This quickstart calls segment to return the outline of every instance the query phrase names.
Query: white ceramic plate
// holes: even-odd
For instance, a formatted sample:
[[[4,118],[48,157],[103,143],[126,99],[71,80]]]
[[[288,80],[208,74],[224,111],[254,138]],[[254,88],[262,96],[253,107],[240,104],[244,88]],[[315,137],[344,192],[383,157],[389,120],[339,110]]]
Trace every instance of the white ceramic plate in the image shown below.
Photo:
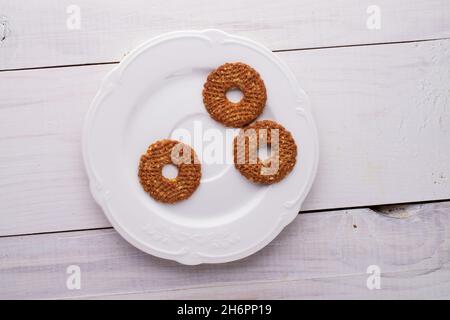
[[[93,195],[116,230],[133,245],[150,254],[185,264],[218,263],[236,260],[247,256],[261,249],[279,234],[282,229],[296,217],[314,179],[318,161],[318,139],[307,97],[286,65],[272,52],[258,43],[217,30],[175,32],[156,37],[142,45],[125,57],[122,62],[107,75],[86,117],[83,135],[83,153]],[[226,128],[209,117],[202,102],[202,88],[208,74],[224,62],[239,62],[249,64],[259,72],[266,85],[268,97],[264,113],[258,119],[274,119],[291,132],[298,146],[297,163],[292,172],[281,182],[268,186],[261,186],[250,183],[235,169],[232,163],[202,163],[202,182],[194,194],[187,200],[171,205],[157,202],[144,192],[137,177],[139,158],[154,141],[171,137],[181,129],[191,133],[212,129],[224,133]],[[193,146],[198,154],[201,147],[207,152],[207,143]],[[231,148],[224,147],[224,158],[232,154]]]

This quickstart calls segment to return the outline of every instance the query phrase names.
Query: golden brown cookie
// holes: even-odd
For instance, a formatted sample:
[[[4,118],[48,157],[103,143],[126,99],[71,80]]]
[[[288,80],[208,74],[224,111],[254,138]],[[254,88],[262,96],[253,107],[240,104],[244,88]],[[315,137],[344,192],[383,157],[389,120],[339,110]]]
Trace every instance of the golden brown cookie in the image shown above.
[[[206,108],[211,117],[216,120],[229,127],[241,127],[255,120],[262,112],[267,99],[266,89],[263,81],[258,72],[249,66],[243,63],[238,62],[236,63],[225,63],[209,74],[203,90],[203,101]],[[243,94],[242,100],[236,103],[229,101],[226,95],[227,91],[234,88],[240,90]]]
[[[138,175],[141,184],[145,191],[156,200],[166,203],[174,203],[189,198],[199,185],[201,177],[201,166],[193,149],[185,144],[174,140],[161,140],[150,145],[146,153],[141,156]],[[169,179],[163,176],[162,171],[163,167],[168,164],[172,164],[177,166],[178,170],[177,178]]]
[[[270,120],[262,120],[254,123],[240,130],[239,134],[234,140],[234,158],[235,166],[240,172],[244,176],[252,182],[264,184],[271,184],[281,181],[285,176],[291,172],[296,163],[297,147],[291,133],[278,123]],[[258,158],[258,147],[265,145],[270,146],[271,154],[269,158],[263,161]]]

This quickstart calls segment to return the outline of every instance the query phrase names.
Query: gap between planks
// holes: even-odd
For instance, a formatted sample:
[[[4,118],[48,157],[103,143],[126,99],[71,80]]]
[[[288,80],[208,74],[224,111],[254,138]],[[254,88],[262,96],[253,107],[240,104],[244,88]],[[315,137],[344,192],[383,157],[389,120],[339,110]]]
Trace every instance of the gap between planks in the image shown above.
[[[250,38],[262,43],[272,50],[321,47],[367,43],[382,43],[420,39],[442,38],[450,36],[450,3],[440,0],[378,0],[376,4],[369,0],[349,0],[329,1],[287,0],[281,5],[268,0],[231,0],[221,4],[205,0],[182,1],[172,0],[133,1],[133,5],[117,2],[112,3],[104,10],[99,10],[101,0],[78,0],[75,7],[79,12],[68,12],[71,2],[46,0],[28,4],[26,8],[17,4],[15,0],[3,0],[0,16],[0,33],[7,37],[0,44],[0,69],[8,69],[52,65],[67,65],[120,60],[124,54],[140,43],[159,34],[176,30],[217,28],[229,33]],[[67,23],[78,17],[79,27],[72,28]],[[378,26],[369,25],[374,18],[379,21]]]

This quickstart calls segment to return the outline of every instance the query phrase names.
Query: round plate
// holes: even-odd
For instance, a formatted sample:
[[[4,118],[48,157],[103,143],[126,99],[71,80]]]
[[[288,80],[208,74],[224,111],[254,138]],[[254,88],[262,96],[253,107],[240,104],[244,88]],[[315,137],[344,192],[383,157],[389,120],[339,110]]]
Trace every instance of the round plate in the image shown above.
[[[116,230],[133,245],[150,254],[185,264],[218,263],[236,260],[247,256],[262,248],[278,235],[283,228],[295,218],[313,182],[318,162],[318,139],[307,97],[286,65],[272,52],[258,43],[217,30],[175,32],[156,37],[142,45],[128,55],[107,75],[88,112],[83,133],[83,153],[93,195]],[[271,119],[278,122],[291,132],[298,146],[297,163],[292,172],[281,182],[268,186],[252,184],[234,168],[231,141],[237,132],[224,127],[210,118],[202,102],[202,90],[208,74],[224,62],[243,62],[257,69],[265,83],[268,97],[264,112],[258,119]],[[143,191],[137,175],[139,159],[151,143],[166,138],[186,139],[190,135],[192,144],[202,162],[202,178],[200,186],[189,199],[173,204],[164,204],[156,201]]]

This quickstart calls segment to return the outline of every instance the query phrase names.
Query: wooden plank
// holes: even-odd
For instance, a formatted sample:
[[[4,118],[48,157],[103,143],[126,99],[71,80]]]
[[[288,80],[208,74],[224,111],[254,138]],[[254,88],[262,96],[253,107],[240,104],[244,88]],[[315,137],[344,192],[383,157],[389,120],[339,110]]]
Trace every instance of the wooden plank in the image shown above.
[[[321,157],[317,179],[304,205],[303,210],[338,208],[443,199],[448,199],[450,194],[450,95],[448,85],[450,74],[450,40],[428,42],[287,52],[278,53],[291,67],[311,98],[319,131]],[[0,223],[0,235],[105,227],[110,226],[90,196],[81,158],[80,136],[83,117],[102,77],[112,66],[111,65],[4,72],[0,73],[0,209],[2,216]]]
[[[0,240],[0,298],[65,298],[111,296],[125,297],[134,294],[139,298],[303,298],[448,298],[450,290],[450,265],[448,253],[450,249],[450,206],[448,202],[408,208],[403,211],[403,219],[396,218],[366,209],[361,209],[302,214],[282,232],[280,236],[257,254],[240,261],[218,265],[185,266],[150,256],[132,247],[113,230],[101,230],[9,237]],[[68,290],[66,286],[68,275],[66,271],[71,264],[80,267],[81,290]],[[367,268],[372,265],[378,266],[381,273],[380,289],[369,290],[367,286]]]
[[[367,281],[368,274],[346,275],[320,278],[296,280],[276,281],[237,284],[189,289],[168,290],[157,292],[152,292],[106,295],[90,297],[78,297],[78,299],[119,300],[150,300],[162,299],[166,300],[213,299],[225,300],[230,299],[245,300],[268,299],[280,300],[299,299],[329,299],[333,300],[352,299],[441,299],[448,300],[450,296],[448,283],[442,283],[439,279],[450,279],[450,271],[447,267],[439,270],[438,275],[432,274],[419,277],[413,274],[389,274],[389,285],[381,290],[370,290],[361,285]],[[430,289],[434,293],[429,296]]]
[[[17,68],[94,63],[120,60],[124,54],[145,40],[164,32],[185,29],[219,28],[225,31],[252,38],[265,44],[273,50],[279,50],[318,47],[433,39],[450,36],[450,2],[445,0],[379,0],[374,3],[370,0],[348,0],[328,1],[286,0],[282,2],[253,0],[247,1],[229,0],[221,4],[206,0],[138,0],[123,2],[105,2],[100,0],[56,1],[52,0],[30,1],[3,0],[0,12],[0,70]],[[380,29],[369,29],[367,23],[375,12],[371,8],[375,3],[381,12]],[[79,9],[79,30],[75,21]]]

